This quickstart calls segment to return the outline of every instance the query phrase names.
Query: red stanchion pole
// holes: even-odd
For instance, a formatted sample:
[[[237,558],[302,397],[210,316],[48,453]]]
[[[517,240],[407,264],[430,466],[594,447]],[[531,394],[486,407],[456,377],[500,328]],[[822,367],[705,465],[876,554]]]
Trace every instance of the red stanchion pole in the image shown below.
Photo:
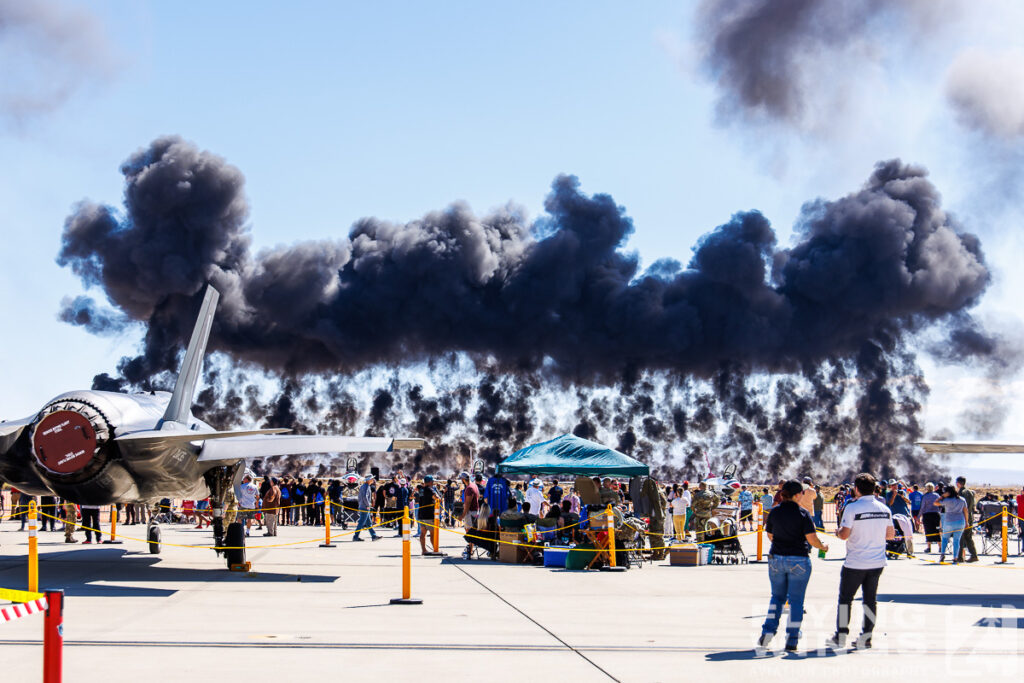
[[[64,590],[47,590],[45,593],[47,604],[44,621],[43,653],[44,660],[43,667],[43,683],[61,683],[62,679],[63,620],[63,606]]]

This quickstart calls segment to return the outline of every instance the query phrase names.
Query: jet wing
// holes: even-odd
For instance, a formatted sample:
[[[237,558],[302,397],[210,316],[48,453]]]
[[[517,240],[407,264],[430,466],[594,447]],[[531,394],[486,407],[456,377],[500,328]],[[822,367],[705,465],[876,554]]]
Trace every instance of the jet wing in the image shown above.
[[[989,442],[958,442],[936,441],[922,441],[916,443],[928,453],[1024,453],[1024,444]]]
[[[17,420],[5,420],[0,423],[0,437],[5,436],[19,432],[31,423],[35,418],[35,416],[31,416]]]
[[[36,418],[33,416],[17,420],[13,420],[0,422],[0,453],[4,453],[14,445],[21,433]]]
[[[208,441],[203,447],[198,459],[199,462],[234,460],[264,457],[321,453],[376,452],[387,452],[406,449],[414,450],[424,448],[424,439],[410,438],[393,439],[388,437],[359,437],[316,435],[293,435],[273,436],[255,435]]]
[[[246,436],[278,434],[291,431],[290,429],[276,428],[278,429],[264,429],[229,431],[212,431],[208,432],[147,430],[125,434],[114,439],[118,443],[128,445],[134,444],[145,445],[167,445]]]

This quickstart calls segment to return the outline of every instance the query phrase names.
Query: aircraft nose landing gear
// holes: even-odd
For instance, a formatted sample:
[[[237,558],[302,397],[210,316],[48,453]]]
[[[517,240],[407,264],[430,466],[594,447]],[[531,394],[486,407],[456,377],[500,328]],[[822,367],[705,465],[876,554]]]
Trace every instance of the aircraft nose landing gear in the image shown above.
[[[211,506],[213,510],[213,524],[214,544],[217,554],[223,553],[229,569],[241,568],[248,571],[248,566],[245,559],[245,532],[243,523],[235,521],[227,525],[226,534],[224,524],[224,506],[233,499],[233,485],[241,480],[243,473],[243,462],[228,467],[219,467],[206,472],[205,477],[211,493]]]
[[[159,554],[161,550],[161,530],[158,524],[158,517],[161,512],[159,505],[149,505],[149,521],[147,529],[147,537],[149,552],[152,554]]]
[[[236,521],[228,525],[225,541],[225,545],[224,552],[229,570],[236,571],[248,571],[250,565],[246,562],[245,547],[245,537],[244,524]]]

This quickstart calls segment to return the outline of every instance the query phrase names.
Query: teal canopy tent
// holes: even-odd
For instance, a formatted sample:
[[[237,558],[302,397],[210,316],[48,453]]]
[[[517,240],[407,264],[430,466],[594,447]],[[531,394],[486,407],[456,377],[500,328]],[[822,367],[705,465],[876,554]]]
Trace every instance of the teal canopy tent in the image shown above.
[[[601,475],[624,477],[649,476],[649,467],[627,455],[597,443],[569,434],[565,434],[554,439],[526,447],[512,454],[499,464],[498,472],[502,474],[566,474],[596,476]]]

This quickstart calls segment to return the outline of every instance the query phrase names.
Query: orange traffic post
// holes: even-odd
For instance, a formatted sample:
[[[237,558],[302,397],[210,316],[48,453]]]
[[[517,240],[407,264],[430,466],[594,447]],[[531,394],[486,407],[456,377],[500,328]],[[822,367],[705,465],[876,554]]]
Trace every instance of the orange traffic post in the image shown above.
[[[318,547],[327,548],[332,548],[336,547],[331,541],[331,502],[329,498],[325,496],[325,542]]]
[[[411,536],[409,508],[405,505],[402,521],[402,568],[403,572],[402,583],[402,597],[389,600],[391,604],[412,605],[422,604],[422,599],[411,598]]]
[[[35,501],[31,500],[28,505],[28,530],[29,536],[28,575],[28,583],[27,590],[34,593],[38,592],[38,559],[37,536],[37,510]]]
[[[764,527],[763,504],[759,502],[757,504],[757,525],[756,548],[756,561],[762,561],[763,553],[763,535]]]
[[[606,517],[608,541],[609,564],[600,568],[604,571],[612,571],[616,572],[625,571],[629,567],[622,567],[617,565],[616,551],[615,528],[614,512],[611,503],[606,506]]]
[[[111,523],[110,538],[102,543],[107,544],[122,544],[122,542],[117,540],[116,534],[118,518],[117,505],[111,505]]]

